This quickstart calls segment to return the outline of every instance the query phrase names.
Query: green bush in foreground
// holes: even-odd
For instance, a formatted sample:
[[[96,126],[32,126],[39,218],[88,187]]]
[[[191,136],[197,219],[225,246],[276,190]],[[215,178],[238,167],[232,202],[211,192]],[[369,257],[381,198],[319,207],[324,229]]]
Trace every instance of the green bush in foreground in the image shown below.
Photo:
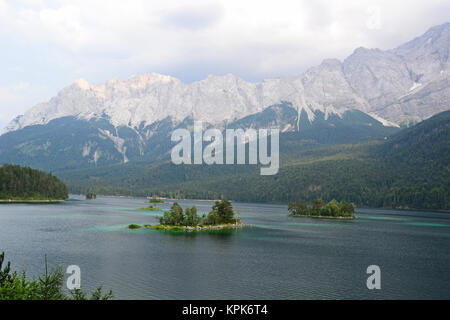
[[[5,255],[4,252],[0,254],[0,300],[109,300],[113,298],[112,290],[103,295],[101,287],[97,288],[90,296],[79,288],[68,292],[63,289],[64,275],[61,267],[54,268],[50,272],[32,279],[27,279],[25,272],[18,272],[11,270],[11,264],[9,261],[3,269],[3,264]]]

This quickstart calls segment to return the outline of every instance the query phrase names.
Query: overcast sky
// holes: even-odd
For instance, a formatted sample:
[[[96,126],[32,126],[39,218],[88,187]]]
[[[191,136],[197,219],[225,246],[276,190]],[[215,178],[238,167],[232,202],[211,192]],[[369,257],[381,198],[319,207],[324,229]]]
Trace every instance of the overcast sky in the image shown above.
[[[326,58],[343,59],[358,47],[390,49],[423,33],[431,26],[449,22],[450,1],[430,0],[386,1],[352,0],[319,0],[265,1],[225,0],[221,1],[119,0],[0,0],[0,129],[16,116],[23,113],[38,102],[52,97],[62,88],[82,77],[91,83],[101,83],[110,78],[128,78],[133,75],[154,72],[171,75],[187,82],[203,79],[209,74],[219,75],[232,73],[248,81],[259,81],[265,78],[297,75]]]

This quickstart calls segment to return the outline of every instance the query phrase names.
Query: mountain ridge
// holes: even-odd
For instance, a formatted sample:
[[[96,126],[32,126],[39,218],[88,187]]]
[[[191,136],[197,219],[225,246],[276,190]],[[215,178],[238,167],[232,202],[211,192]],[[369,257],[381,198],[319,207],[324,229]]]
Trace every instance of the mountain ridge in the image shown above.
[[[175,198],[210,199],[226,198],[236,201],[285,203],[300,199],[311,200],[322,197],[326,202],[335,199],[345,199],[354,203],[361,207],[376,207],[450,210],[449,184],[450,174],[448,159],[450,150],[450,111],[446,111],[409,128],[399,130],[385,139],[358,142],[349,140],[336,140],[336,130],[324,135],[321,140],[314,134],[301,134],[297,132],[285,132],[280,134],[280,172],[273,176],[259,176],[258,165],[174,165],[168,159],[151,163],[143,161],[124,164],[60,172],[57,173],[69,186],[73,193],[84,193],[90,190],[106,195],[149,196],[154,195]]]
[[[404,123],[421,121],[437,113],[450,108],[450,89],[447,85],[450,77],[448,57],[450,38],[450,23],[431,28],[421,36],[390,50],[358,48],[342,62],[336,59],[326,59],[318,66],[312,67],[297,77],[266,79],[258,83],[252,83],[230,74],[222,76],[209,76],[205,79],[187,84],[174,77],[153,73],[132,77],[127,80],[111,79],[104,84],[92,85],[82,79],[61,90],[57,96],[32,108],[9,123],[2,133],[19,130],[29,125],[46,124],[53,119],[69,116],[85,119],[100,118],[107,119],[114,126],[125,126],[137,128],[171,117],[177,124],[190,116],[213,124],[237,120],[249,115],[259,113],[269,106],[288,101],[296,108],[299,116],[305,111],[308,118],[312,122],[316,110],[339,113],[349,109],[356,109],[373,115],[387,125],[398,125]],[[421,108],[423,100],[427,102],[428,108]]]
[[[191,116],[176,124],[170,117],[139,128],[131,128],[126,126],[114,127],[108,120],[95,118],[88,120],[81,120],[71,116],[51,120],[47,125],[36,125],[28,126],[23,129],[6,133],[0,137],[0,163],[18,163],[46,170],[69,170],[88,167],[98,167],[132,161],[144,161],[151,162],[161,160],[170,156],[172,131],[178,128],[186,128],[192,131],[194,120]],[[267,108],[263,111],[216,127],[222,130],[236,128],[241,128],[245,130],[249,128],[279,128],[283,132],[290,132],[299,134],[299,138],[307,137],[311,140],[326,141],[330,143],[343,142],[356,142],[374,139],[382,139],[400,129],[393,127],[386,127],[377,120],[358,110],[348,110],[339,114],[315,111],[313,122],[309,121],[305,110],[299,119],[297,111],[290,102],[285,102]],[[212,125],[204,123],[204,129]]]

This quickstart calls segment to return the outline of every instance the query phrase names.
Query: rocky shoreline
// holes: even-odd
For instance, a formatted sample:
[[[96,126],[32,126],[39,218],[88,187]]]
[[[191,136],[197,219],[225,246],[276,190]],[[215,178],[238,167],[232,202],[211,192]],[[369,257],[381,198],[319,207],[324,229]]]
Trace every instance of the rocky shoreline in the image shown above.
[[[185,227],[185,231],[189,232],[196,231],[214,230],[233,229],[238,229],[243,228],[247,225],[245,225],[241,223],[236,223],[238,224],[223,224],[219,225],[203,226],[190,227],[190,226]]]
[[[163,231],[180,231],[187,232],[208,231],[227,230],[236,229],[240,229],[249,226],[242,223],[229,223],[231,224],[209,225],[188,226],[170,225],[160,225],[162,224],[154,225],[147,225],[141,226],[133,224],[129,225],[127,229],[142,229],[142,228],[150,230]]]

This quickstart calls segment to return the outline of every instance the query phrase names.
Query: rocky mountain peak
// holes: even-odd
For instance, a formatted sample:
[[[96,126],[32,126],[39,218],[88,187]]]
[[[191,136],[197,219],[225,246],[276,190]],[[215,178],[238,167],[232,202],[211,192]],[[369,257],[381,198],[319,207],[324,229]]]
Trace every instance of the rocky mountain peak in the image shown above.
[[[446,23],[432,28],[431,28],[424,34],[392,50],[392,52],[402,57],[415,75],[418,82],[424,82],[436,80],[444,76],[448,76],[447,72],[450,68],[449,56],[450,44],[450,23]]]
[[[205,79],[187,84],[171,76],[154,73],[133,76],[127,80],[112,79],[103,84],[90,84],[81,78],[59,92],[57,96],[37,105],[11,122],[3,132],[13,131],[35,124],[45,124],[54,119],[69,116],[87,120],[98,117],[109,120],[112,125],[134,128],[150,125],[163,119],[169,118],[176,123],[190,117],[210,123],[221,123],[242,118],[262,111],[268,107],[285,101],[290,102],[299,115],[306,114],[312,122],[316,110],[340,114],[342,110],[357,109],[372,115],[384,123],[398,123],[423,120],[450,107],[449,66],[450,22],[430,29],[425,34],[392,50],[358,48],[342,62],[336,59],[326,59],[318,66],[312,67],[298,77],[267,79],[259,83],[248,82],[231,74],[218,76],[210,75]]]
[[[89,83],[84,79],[82,78],[79,79],[74,82],[74,85],[79,87],[80,89],[85,90],[89,90],[91,87]]]

